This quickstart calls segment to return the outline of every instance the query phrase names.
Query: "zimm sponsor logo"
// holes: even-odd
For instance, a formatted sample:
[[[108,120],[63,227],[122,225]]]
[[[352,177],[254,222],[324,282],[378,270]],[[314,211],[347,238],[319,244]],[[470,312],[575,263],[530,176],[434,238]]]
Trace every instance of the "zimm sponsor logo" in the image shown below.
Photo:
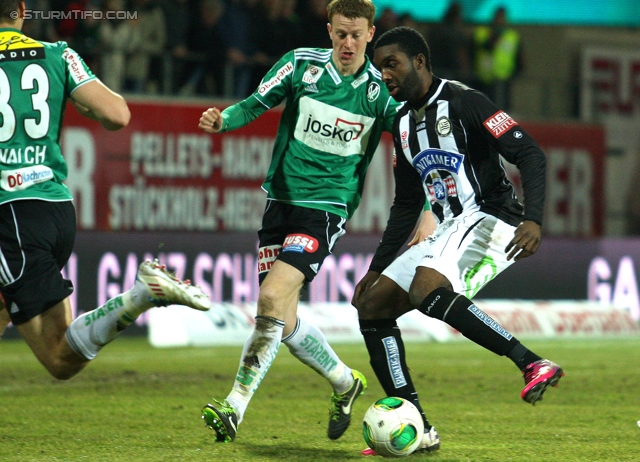
[[[499,111],[488,119],[484,121],[484,125],[490,130],[495,138],[499,138],[503,134],[512,127],[518,125],[516,121],[503,111]]]
[[[413,160],[413,165],[420,173],[423,180],[430,171],[435,170],[445,170],[454,173],[458,173],[463,163],[464,156],[460,154],[452,153],[435,149],[429,149],[419,153]]]
[[[309,132],[342,142],[348,142],[359,139],[364,130],[364,124],[356,122],[351,122],[343,119],[337,118],[333,125],[314,119],[313,115],[309,114],[306,125],[302,132],[307,133]]]
[[[293,72],[293,66],[291,62],[287,62],[284,66],[279,69],[276,75],[272,78],[265,82],[259,87],[258,92],[261,96],[265,94],[276,85],[280,84],[284,77]]]

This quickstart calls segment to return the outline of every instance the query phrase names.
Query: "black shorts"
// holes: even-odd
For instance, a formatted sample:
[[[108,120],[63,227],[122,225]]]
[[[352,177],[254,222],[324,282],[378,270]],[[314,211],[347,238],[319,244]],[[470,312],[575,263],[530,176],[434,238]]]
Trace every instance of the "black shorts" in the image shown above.
[[[303,273],[308,282],[312,281],[318,272],[324,260],[331,252],[339,237],[345,234],[345,219],[337,215],[320,210],[288,204],[268,199],[262,222],[262,228],[258,231],[259,241],[258,270],[260,283],[262,282],[276,259],[286,262]]]
[[[65,299],[73,292],[72,282],[63,278],[60,271],[67,262],[73,249],[76,232],[76,223],[75,210],[71,201],[59,202],[50,202],[38,200],[19,200],[0,205],[0,291],[5,299],[7,309],[14,324],[20,324],[28,321]]]

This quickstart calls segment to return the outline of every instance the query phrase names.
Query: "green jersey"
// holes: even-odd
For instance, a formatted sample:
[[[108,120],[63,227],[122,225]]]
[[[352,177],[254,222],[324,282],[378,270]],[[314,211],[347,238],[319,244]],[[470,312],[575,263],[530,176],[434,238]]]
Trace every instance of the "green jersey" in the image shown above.
[[[263,186],[271,199],[330,212],[347,219],[351,217],[360,203],[366,171],[384,130],[391,132],[399,104],[390,97],[379,73],[366,57],[366,63],[355,75],[341,76],[332,60],[332,49],[301,48],[292,51],[283,56],[265,76],[256,91],[247,99],[223,111],[226,132],[245,125],[268,109],[275,107],[286,100],[275,141],[272,160]]]
[[[39,199],[49,201],[71,201],[70,192],[63,183],[67,175],[67,167],[59,145],[59,139],[66,99],[76,88],[96,78],[80,57],[64,42],[51,43],[36,41],[24,35],[17,29],[0,28],[0,203],[23,199]]]

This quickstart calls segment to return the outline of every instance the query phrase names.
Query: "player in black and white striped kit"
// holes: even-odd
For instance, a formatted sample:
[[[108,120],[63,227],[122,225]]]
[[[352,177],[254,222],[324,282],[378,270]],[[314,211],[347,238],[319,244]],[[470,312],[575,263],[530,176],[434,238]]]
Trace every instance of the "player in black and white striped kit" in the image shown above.
[[[357,285],[352,302],[358,309],[361,330],[369,353],[372,366],[387,395],[407,398],[421,409],[407,366],[397,318],[413,308],[445,322],[471,340],[497,354],[509,357],[524,374],[525,386],[520,397],[531,404],[541,399],[546,387],[556,385],[564,374],[560,366],[533,353],[471,301],[480,289],[515,261],[533,255],[540,245],[545,185],[545,157],[538,145],[512,118],[481,93],[458,82],[441,79],[431,73],[428,44],[416,30],[400,26],[382,35],[376,44],[374,60],[392,97],[406,103],[396,117],[394,129],[396,194],[387,226],[367,274]],[[520,169],[526,204],[521,204],[505,174],[499,155]],[[441,446],[438,435],[425,417],[425,433],[420,449],[433,451]],[[396,259],[397,253],[410,236],[421,213],[422,219],[408,250]]]

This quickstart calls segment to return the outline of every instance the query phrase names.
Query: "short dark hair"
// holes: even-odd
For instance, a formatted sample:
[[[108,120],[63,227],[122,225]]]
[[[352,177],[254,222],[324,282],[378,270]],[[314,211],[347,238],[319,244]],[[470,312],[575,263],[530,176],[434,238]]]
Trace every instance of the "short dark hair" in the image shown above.
[[[397,45],[400,50],[410,58],[414,58],[419,54],[424,54],[426,61],[427,71],[432,72],[430,53],[429,47],[424,37],[416,30],[405,26],[401,26],[392,29],[381,35],[375,44],[374,49],[389,45]]]
[[[19,6],[20,0],[0,0],[0,22],[14,22],[18,17],[14,14],[19,11]]]

